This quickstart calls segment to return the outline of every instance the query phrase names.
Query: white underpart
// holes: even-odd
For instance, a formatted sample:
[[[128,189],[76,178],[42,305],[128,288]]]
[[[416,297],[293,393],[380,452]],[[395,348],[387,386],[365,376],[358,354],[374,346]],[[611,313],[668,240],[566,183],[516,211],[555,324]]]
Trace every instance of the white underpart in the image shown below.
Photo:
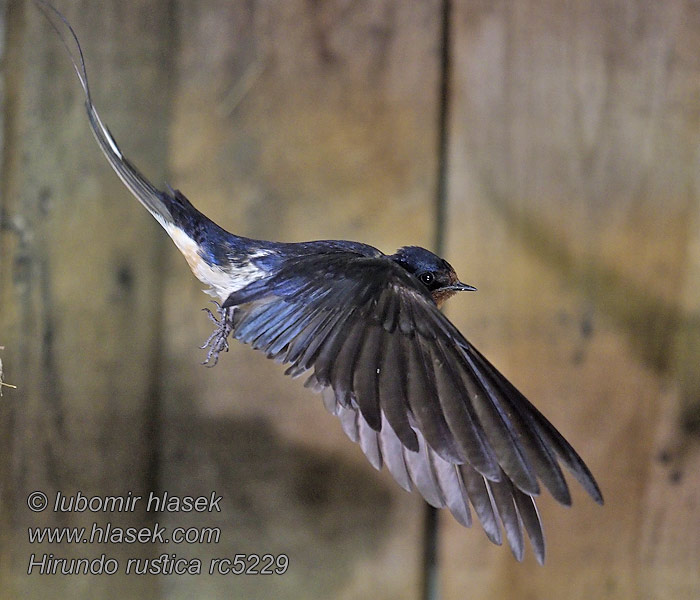
[[[165,218],[161,214],[154,210],[150,208],[137,197],[139,200],[153,216],[156,220],[168,233],[170,237],[174,239],[172,234],[170,232],[169,227],[175,230],[174,225],[168,223]],[[183,232],[183,236],[186,237],[185,235]]]
[[[201,256],[197,243],[179,228],[167,222],[164,226],[166,231],[185,258],[195,276],[210,288],[203,290],[223,302],[231,293],[242,288],[263,276],[265,272],[250,262],[244,265],[233,268],[229,271],[217,266],[208,264]],[[259,251],[250,258],[260,257],[266,255],[267,251]]]

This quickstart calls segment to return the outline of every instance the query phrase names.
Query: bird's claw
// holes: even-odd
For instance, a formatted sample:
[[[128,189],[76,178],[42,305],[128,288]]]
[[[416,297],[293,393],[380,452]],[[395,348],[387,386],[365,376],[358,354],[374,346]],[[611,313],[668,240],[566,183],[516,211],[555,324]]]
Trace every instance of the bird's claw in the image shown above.
[[[208,367],[214,367],[218,362],[219,354],[223,351],[229,352],[228,337],[233,329],[233,308],[223,308],[217,301],[211,301],[217,306],[218,319],[209,308],[203,308],[210,320],[216,324],[216,328],[206,341],[200,348],[205,349],[209,348],[206,359],[201,363]]]

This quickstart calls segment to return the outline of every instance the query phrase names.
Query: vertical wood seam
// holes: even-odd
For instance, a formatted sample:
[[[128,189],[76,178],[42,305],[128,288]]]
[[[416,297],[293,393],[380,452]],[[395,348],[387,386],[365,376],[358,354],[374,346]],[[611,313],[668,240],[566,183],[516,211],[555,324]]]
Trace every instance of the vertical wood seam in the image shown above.
[[[154,341],[151,345],[152,355],[151,371],[144,423],[144,427],[148,440],[145,462],[144,483],[145,489],[157,493],[161,493],[162,483],[161,479],[162,473],[163,439],[162,433],[164,413],[163,408],[163,377],[165,371],[163,367],[164,352],[165,312],[159,308],[164,306],[165,288],[165,265],[167,261],[167,238],[159,234],[155,257],[154,272],[158,274],[156,295],[159,309],[154,312],[155,319],[154,328]],[[173,121],[174,95],[176,89],[177,67],[177,56],[180,45],[180,26],[178,16],[177,0],[170,0],[167,5],[168,48],[164,54],[167,61],[162,67],[168,72],[166,88],[163,92],[168,99],[166,109],[168,113],[163,121],[166,128],[166,150],[164,159],[165,175],[169,174],[171,157],[170,129]],[[153,513],[153,518],[157,519],[159,514]]]
[[[436,253],[443,256],[445,243],[445,226],[447,214],[449,133],[451,60],[450,51],[451,35],[450,37],[451,0],[441,0],[440,23],[441,28],[437,128],[437,166],[435,196],[435,224],[433,245]],[[438,576],[439,572],[439,517],[437,508],[426,504],[424,514],[423,539],[423,555],[421,593],[422,600],[438,600],[439,596]]]

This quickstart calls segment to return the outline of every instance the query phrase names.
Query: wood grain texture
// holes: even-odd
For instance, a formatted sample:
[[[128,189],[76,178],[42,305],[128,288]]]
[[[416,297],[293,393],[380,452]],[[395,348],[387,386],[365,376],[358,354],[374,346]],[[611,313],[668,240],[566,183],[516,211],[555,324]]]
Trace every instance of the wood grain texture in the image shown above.
[[[19,386],[0,401],[0,598],[418,598],[422,503],[371,467],[315,396],[251,349],[234,344],[214,370],[199,366],[205,355],[196,348],[212,330],[201,309],[208,300],[165,235],[112,175],[89,133],[78,85],[59,43],[29,2],[3,0],[0,215],[0,342],[5,380]],[[574,507],[565,510],[547,497],[539,502],[548,544],[547,563],[538,568],[530,551],[523,565],[488,541],[477,525],[470,532],[441,514],[441,598],[547,598],[696,599],[700,594],[700,446],[698,432],[700,298],[700,197],[697,171],[700,123],[700,10],[691,1],[598,0],[591,2],[453,0],[452,9],[448,192],[445,256],[479,293],[454,297],[446,311],[459,327],[563,432],[598,476],[607,504],[600,509],[573,484]],[[66,0],[60,4],[84,43],[97,108],[127,155],[157,185],[170,182],[223,227],[247,236],[292,241],[325,238],[355,239],[391,252],[405,243],[429,246],[434,240],[441,1],[110,1]],[[221,514],[157,516],[163,526],[221,527],[219,544],[146,546],[28,546],[26,526],[103,523],[110,515],[31,514],[24,503],[32,489],[100,494],[167,490],[175,494],[222,494]],[[59,555],[158,555],[164,552],[203,559],[252,552],[288,553],[291,569],[280,578],[214,576],[33,578],[24,576],[29,553],[38,549]],[[120,525],[151,524],[154,515],[119,514]]]
[[[683,287],[697,285],[687,269],[697,219],[698,75],[698,12],[696,6],[676,1],[661,6],[638,2],[542,2],[455,3],[455,26],[449,250],[451,259],[464,279],[479,287],[479,297],[449,308],[456,321],[571,440],[599,478],[607,504],[601,509],[576,492],[573,510],[563,510],[544,497],[540,504],[549,550],[545,568],[535,568],[531,558],[522,566],[449,525],[446,544],[445,598],[460,598],[472,575],[461,559],[475,557],[476,584],[471,598],[538,598],[551,596],[573,598],[695,598],[698,593],[697,533],[685,535],[681,521],[697,531],[697,432],[681,432],[677,399],[665,390],[673,375],[678,336],[692,329],[698,309],[682,305]],[[657,462],[663,431],[687,448],[687,463],[677,489]],[[684,553],[672,553],[670,540],[683,540]],[[692,344],[687,342],[682,356],[688,357]]]
[[[406,243],[427,244],[432,233],[438,74],[438,2],[410,5],[397,2],[333,2],[237,3],[212,1],[179,5],[179,79],[171,135],[173,182],[202,210],[227,229],[251,237],[280,240],[351,239],[367,242],[389,252]],[[200,367],[205,354],[195,347],[207,337],[212,326],[200,310],[207,302],[176,252],[171,252],[165,296],[165,433],[163,486],[227,490],[223,543],[203,552],[287,552],[291,570],[282,578],[250,578],[232,585],[225,577],[179,581],[182,596],[205,593],[211,598],[357,598],[416,598],[419,578],[421,501],[400,489],[386,473],[376,473],[323,407],[320,397],[282,375],[283,369],[247,347],[235,343],[212,370]]]
[[[32,490],[44,490],[51,499],[58,489],[67,494],[80,490],[86,495],[140,493],[147,488],[151,449],[148,430],[157,360],[160,283],[154,276],[162,246],[154,224],[144,221],[98,153],[87,127],[81,91],[59,40],[34,6],[14,1],[7,5],[5,81],[9,89],[6,96],[2,204],[2,261],[0,274],[3,364],[18,389],[0,404],[2,431],[2,597],[9,597],[91,597],[112,598],[153,594],[155,581],[147,578],[97,577],[88,584],[78,578],[26,576],[30,553],[70,557],[85,555],[85,545],[27,544],[27,526],[104,524],[110,517],[104,514],[30,512],[25,501]],[[95,90],[96,101],[117,131],[128,126],[134,157],[149,170],[162,170],[166,160],[164,140],[167,97],[146,92],[166,84],[166,72],[160,64],[168,30],[154,26],[167,22],[167,2],[130,2],[77,3],[62,7],[79,31],[89,53],[91,73],[110,73],[109,82]],[[92,545],[88,555],[138,556],[151,551],[149,546]],[[129,513],[119,516],[122,527],[146,523],[145,514]],[[137,129],[127,117],[134,110],[149,128]]]

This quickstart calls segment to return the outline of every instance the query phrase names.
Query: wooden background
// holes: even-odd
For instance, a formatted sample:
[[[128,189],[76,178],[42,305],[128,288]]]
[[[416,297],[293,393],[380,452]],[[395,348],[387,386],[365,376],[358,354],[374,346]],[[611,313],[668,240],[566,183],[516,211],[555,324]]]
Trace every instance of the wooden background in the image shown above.
[[[61,46],[31,2],[1,0],[0,166],[0,356],[8,384],[0,403],[0,598],[339,598],[419,598],[423,503],[371,468],[315,397],[251,349],[235,345],[213,370],[199,366],[210,325],[200,309],[207,301],[174,246],[113,175],[89,134],[81,92]],[[440,590],[442,599],[551,598],[698,599],[700,583],[700,5],[692,0],[498,1],[449,1],[448,162],[443,236],[446,257],[479,292],[453,299],[447,310],[453,320],[567,436],[598,476],[607,504],[600,509],[577,488],[571,510],[544,498],[539,502],[549,544],[546,566],[515,562],[507,549],[490,545],[478,527],[465,531],[447,514],[441,515]],[[158,186],[167,180],[222,226],[242,235],[293,241],[324,238],[357,239],[391,252],[403,244],[436,244],[443,0],[302,1],[63,0],[59,3],[83,41],[96,105],[125,152]],[[289,554],[290,570],[283,576],[26,576],[30,553],[64,556],[158,557],[162,552],[203,559],[245,552]],[[25,503],[33,490],[93,495],[146,494],[151,490],[223,496],[222,512],[214,515],[31,513]],[[222,540],[216,545],[29,545],[27,527],[83,525],[100,524],[222,527]]]

